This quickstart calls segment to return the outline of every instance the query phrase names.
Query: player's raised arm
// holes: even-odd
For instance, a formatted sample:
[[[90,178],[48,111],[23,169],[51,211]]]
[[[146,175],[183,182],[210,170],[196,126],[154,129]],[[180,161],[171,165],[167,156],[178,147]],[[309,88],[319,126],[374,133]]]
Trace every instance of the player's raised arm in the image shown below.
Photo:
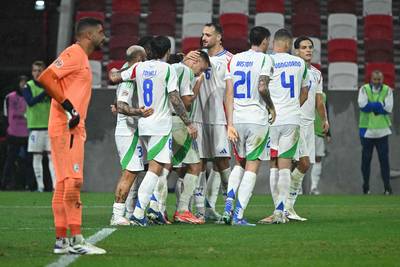
[[[109,73],[108,72],[109,80],[113,83],[119,83],[123,81],[135,80],[136,78],[136,68],[138,63],[133,65],[128,68],[125,68],[118,70],[115,68],[111,69]]]

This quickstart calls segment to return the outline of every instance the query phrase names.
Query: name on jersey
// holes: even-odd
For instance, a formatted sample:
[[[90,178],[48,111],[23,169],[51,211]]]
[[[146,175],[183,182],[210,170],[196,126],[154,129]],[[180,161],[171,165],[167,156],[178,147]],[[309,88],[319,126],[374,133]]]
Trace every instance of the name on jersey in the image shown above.
[[[253,62],[251,61],[238,61],[236,64],[237,67],[251,67],[253,66]]]
[[[156,70],[144,70],[143,73],[144,78],[150,78],[156,76],[157,72]]]
[[[301,67],[301,63],[298,61],[288,61],[286,62],[279,62],[274,64],[274,67],[277,68],[294,67]]]

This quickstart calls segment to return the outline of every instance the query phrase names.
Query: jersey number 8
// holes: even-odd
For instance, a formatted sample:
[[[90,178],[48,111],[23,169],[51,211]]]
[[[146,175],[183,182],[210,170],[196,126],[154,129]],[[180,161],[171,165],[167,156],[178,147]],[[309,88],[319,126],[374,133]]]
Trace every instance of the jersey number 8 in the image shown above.
[[[145,79],[143,83],[143,97],[144,103],[146,107],[150,107],[153,101],[153,96],[152,92],[153,88],[153,81],[150,79]]]

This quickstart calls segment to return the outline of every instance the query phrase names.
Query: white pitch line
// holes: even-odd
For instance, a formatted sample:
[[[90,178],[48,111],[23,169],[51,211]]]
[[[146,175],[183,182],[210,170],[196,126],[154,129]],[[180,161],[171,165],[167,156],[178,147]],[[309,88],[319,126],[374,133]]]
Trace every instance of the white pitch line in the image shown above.
[[[78,259],[81,255],[63,255],[56,261],[46,266],[49,267],[65,267],[69,265]],[[115,228],[103,228],[103,229],[99,231],[93,235],[88,238],[87,241],[92,244],[95,244],[100,241],[106,238],[107,237],[117,229]]]

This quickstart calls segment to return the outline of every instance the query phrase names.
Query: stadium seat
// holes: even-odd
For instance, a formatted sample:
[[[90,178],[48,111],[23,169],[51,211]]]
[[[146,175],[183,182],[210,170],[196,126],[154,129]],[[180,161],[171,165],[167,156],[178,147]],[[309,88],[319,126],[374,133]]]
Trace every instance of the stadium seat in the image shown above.
[[[365,61],[368,62],[393,62],[394,56],[393,46],[393,42],[389,40],[369,40],[365,42]]]
[[[126,58],[126,51],[129,46],[134,45],[136,44],[138,40],[138,36],[128,36],[125,35],[121,36],[112,36],[110,39],[109,45],[110,53],[109,51],[110,59],[114,59],[121,60]]]
[[[104,11],[105,9],[105,0],[80,0],[78,1],[77,2],[77,10],[82,11]]]
[[[139,20],[140,16],[139,13],[127,12],[113,12],[111,18],[111,34],[112,36],[117,35],[124,35],[131,36],[133,35],[138,36],[139,34]]]
[[[267,0],[256,0],[256,13],[264,13],[269,12],[285,14],[285,5],[284,0],[273,0],[275,1]]]
[[[339,63],[330,63],[328,67],[328,90],[349,91],[358,91],[358,65],[354,63],[345,63],[341,62]]]
[[[248,16],[243,14],[235,13],[230,13],[228,14],[224,14],[220,15],[220,23],[223,29],[224,33],[224,38],[235,38],[239,36],[246,36],[247,39],[248,31]]]
[[[282,14],[278,13],[259,13],[255,15],[255,26],[262,26],[266,28],[270,31],[271,35],[270,42],[270,48],[272,48],[272,45],[273,37],[275,33],[278,29],[284,28],[284,17]]]
[[[127,61],[123,60],[114,60],[110,61],[107,65],[107,74],[112,68],[121,69],[124,64]]]
[[[319,15],[307,14],[296,14],[292,16],[292,33],[294,36],[298,36],[305,35],[320,38],[321,32],[321,22],[320,17]]]
[[[388,15],[392,15],[392,0],[363,0],[363,16],[366,16],[375,14]]]
[[[320,14],[320,1],[318,0],[292,0],[292,11],[296,14],[301,14],[305,15],[306,14],[315,15],[319,16]]]
[[[101,87],[102,73],[102,66],[100,61],[93,60],[89,60],[90,65],[92,73],[92,87],[95,88],[99,88]]]
[[[199,12],[203,13],[208,13],[212,14],[212,0],[184,0],[184,9],[183,14],[188,13]]]
[[[184,13],[182,19],[182,38],[189,37],[196,37],[201,35],[202,31],[203,28],[206,23],[210,23],[212,20],[212,14],[210,13]]]
[[[190,37],[188,38],[184,38],[182,41],[182,52],[186,54],[190,51],[199,49],[200,48],[200,44],[201,40],[200,37]]]
[[[177,5],[175,0],[150,0],[148,1],[149,5],[149,12],[171,12],[176,13],[176,7]]]
[[[393,40],[393,18],[392,16],[384,15],[369,15],[364,17],[364,38],[365,40],[374,39],[380,39]]]
[[[357,18],[355,15],[351,14],[333,14],[328,16],[328,40],[335,39],[352,39],[357,40]]]
[[[100,51],[94,51],[89,57],[89,59],[93,60],[97,60],[101,61],[103,58],[103,53],[100,49]]]
[[[224,48],[233,54],[239,53],[249,49],[250,48],[249,45],[247,37],[231,38],[225,38],[224,36]]]
[[[162,35],[175,36],[176,12],[162,12],[156,11],[158,12],[151,12],[147,18],[147,34],[152,35]]]
[[[115,12],[125,12],[136,13],[140,13],[140,11],[141,5],[140,0],[112,0],[112,11]]]
[[[328,0],[327,6],[328,12],[329,13],[346,13],[357,14],[357,1],[341,0]]]
[[[379,70],[383,73],[384,77],[384,83],[390,86],[391,88],[395,88],[395,65],[392,63],[367,63],[365,67],[365,81],[366,83],[370,81],[371,73],[375,70]]]
[[[104,12],[90,11],[78,11],[76,14],[76,18],[75,16],[76,21],[80,20],[81,18],[88,17],[93,17],[98,19],[104,22],[105,18]]]
[[[335,62],[352,62],[357,63],[357,41],[356,41],[352,39],[333,39],[329,41],[328,42],[328,60],[330,63]]]
[[[239,13],[248,15],[249,13],[249,1],[247,0],[220,0],[220,15],[228,13]]]
[[[309,38],[313,41],[314,47],[314,51],[313,56],[311,62],[312,63],[321,64],[321,40],[317,38],[311,37]],[[293,41],[293,45],[294,43],[297,38],[294,38]],[[293,48],[294,50],[294,47]]]

